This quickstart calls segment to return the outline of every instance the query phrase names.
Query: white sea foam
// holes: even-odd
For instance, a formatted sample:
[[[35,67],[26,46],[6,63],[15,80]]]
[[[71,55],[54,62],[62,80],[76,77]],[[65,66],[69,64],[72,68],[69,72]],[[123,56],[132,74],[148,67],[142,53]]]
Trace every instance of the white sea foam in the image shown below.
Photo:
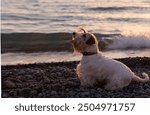
[[[132,35],[128,36],[119,36],[113,39],[111,43],[109,43],[107,47],[109,48],[107,49],[135,49],[146,48],[150,48],[150,37],[145,36],[143,35],[144,36],[140,35],[135,35],[131,36]]]

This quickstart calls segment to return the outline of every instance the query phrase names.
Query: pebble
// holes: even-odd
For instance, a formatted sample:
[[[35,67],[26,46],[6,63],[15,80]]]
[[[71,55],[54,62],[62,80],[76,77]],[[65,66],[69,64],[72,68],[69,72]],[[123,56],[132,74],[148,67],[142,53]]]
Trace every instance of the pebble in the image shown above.
[[[50,73],[50,77],[55,77],[55,73]]]
[[[60,84],[53,84],[52,87],[53,90],[57,90],[56,91],[61,89],[62,88]]]
[[[6,88],[10,88],[11,89],[16,87],[15,83],[11,82],[13,81],[7,80],[4,82],[4,86],[6,86]]]
[[[51,91],[51,95],[56,95],[58,93],[55,91]]]
[[[26,73],[24,69],[19,69],[21,70],[18,70],[17,74],[20,75],[22,75]]]
[[[91,93],[89,92],[81,92],[81,94],[80,95],[84,97],[85,96],[89,95]]]
[[[26,75],[24,76],[28,79],[33,79],[33,76],[28,74],[29,75]]]
[[[16,80],[17,79],[21,81],[26,81],[26,80],[25,76],[16,76]]]
[[[44,79],[43,82],[46,83],[50,83],[50,81],[48,77],[44,76],[43,79]]]
[[[29,88],[23,88],[21,91],[21,95],[25,97],[29,97],[31,93],[31,89]]]
[[[66,88],[66,91],[69,91],[69,88]]]
[[[37,91],[35,90],[33,90],[29,93],[33,96],[37,94]]]
[[[104,89],[100,88],[97,88],[97,91],[102,91]]]
[[[16,87],[18,88],[22,88],[23,85],[20,83],[16,83]]]
[[[2,93],[2,98],[7,98],[8,96],[8,94],[6,93]]]
[[[68,94],[72,96],[73,96],[77,93],[74,91],[69,91]]]
[[[43,96],[41,92],[40,94],[39,92],[38,97],[42,97]]]

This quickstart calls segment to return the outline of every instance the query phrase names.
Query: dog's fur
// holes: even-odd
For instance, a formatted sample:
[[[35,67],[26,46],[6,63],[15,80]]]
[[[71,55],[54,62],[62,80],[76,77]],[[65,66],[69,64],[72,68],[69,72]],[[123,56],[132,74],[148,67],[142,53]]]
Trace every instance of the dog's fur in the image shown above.
[[[79,32],[73,32],[72,41],[71,40],[74,50],[75,51],[83,54],[81,61],[77,66],[77,73],[79,80],[80,78],[81,86],[86,87],[92,87],[96,85],[100,85],[99,86],[103,85],[104,88],[108,90],[113,90],[120,89],[124,87],[129,85],[131,81],[146,82],[149,80],[149,76],[145,73],[142,73],[142,74],[144,78],[143,79],[135,75],[127,66],[120,62],[112,59],[110,59],[102,55],[102,54],[99,50],[98,45],[98,41],[94,35],[89,33],[84,29],[79,29],[83,31],[83,33]],[[88,55],[84,55],[85,54],[90,54]]]

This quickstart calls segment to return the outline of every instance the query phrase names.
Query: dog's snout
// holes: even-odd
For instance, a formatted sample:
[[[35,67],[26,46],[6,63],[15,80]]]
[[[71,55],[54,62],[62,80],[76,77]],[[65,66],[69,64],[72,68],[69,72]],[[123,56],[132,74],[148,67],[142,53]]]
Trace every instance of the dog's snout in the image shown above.
[[[76,34],[76,32],[73,32],[74,37]]]

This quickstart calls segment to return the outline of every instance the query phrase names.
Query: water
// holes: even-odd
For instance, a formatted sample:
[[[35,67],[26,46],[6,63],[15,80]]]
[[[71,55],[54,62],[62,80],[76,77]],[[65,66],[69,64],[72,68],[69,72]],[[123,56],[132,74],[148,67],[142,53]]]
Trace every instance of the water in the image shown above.
[[[102,33],[125,33],[129,32],[140,33],[150,32],[150,0],[2,0],[2,33],[25,32],[38,32],[42,33],[65,32],[70,32],[74,31],[78,27],[84,27],[93,32]]]
[[[145,56],[150,58],[150,0],[2,0],[2,5],[1,22],[2,26],[1,31],[3,33],[33,33],[31,32],[38,33],[56,33],[65,32],[69,33],[73,31],[79,27],[83,27],[94,33],[111,34],[121,34],[126,36],[115,38],[110,38],[114,41],[112,44],[108,44],[108,50],[103,52],[105,56],[113,58],[134,57],[138,56],[141,57]],[[23,64],[43,62],[49,62],[68,61],[81,60],[81,55],[75,55],[70,52],[59,52],[57,51],[53,52],[49,52],[45,52],[25,53],[19,52],[15,53],[11,52],[5,53],[1,55],[2,61],[2,65],[17,64]],[[145,37],[146,34],[149,37]]]
[[[107,38],[108,39],[112,41],[111,42],[107,44],[107,50],[99,50],[107,57],[112,58],[116,58],[135,57],[150,57],[150,37],[142,36],[138,35],[134,36],[136,35],[132,36],[115,36],[110,38]],[[2,60],[1,64],[4,65],[11,65],[20,64],[39,63],[46,63],[53,62],[72,61],[80,61],[82,56],[79,54],[73,54],[73,50],[72,52],[62,51],[64,52],[56,51],[54,52],[44,52],[28,53],[24,53],[20,52],[16,53],[8,52],[10,53],[3,53],[2,56]],[[106,38],[105,37],[104,40],[106,40]],[[57,34],[56,35],[57,37]]]
[[[2,54],[2,60],[1,64],[4,65],[11,65],[22,64],[37,63],[41,63],[45,62],[44,63],[54,62],[71,61],[79,61],[81,59],[81,55],[77,54],[74,54],[70,52],[42,52],[38,53],[8,53]],[[103,54],[104,55],[110,58],[117,58],[134,57],[144,57],[142,56],[149,57],[150,55],[150,49],[144,49],[140,50],[123,50],[125,51],[120,50],[106,51],[102,52]]]

